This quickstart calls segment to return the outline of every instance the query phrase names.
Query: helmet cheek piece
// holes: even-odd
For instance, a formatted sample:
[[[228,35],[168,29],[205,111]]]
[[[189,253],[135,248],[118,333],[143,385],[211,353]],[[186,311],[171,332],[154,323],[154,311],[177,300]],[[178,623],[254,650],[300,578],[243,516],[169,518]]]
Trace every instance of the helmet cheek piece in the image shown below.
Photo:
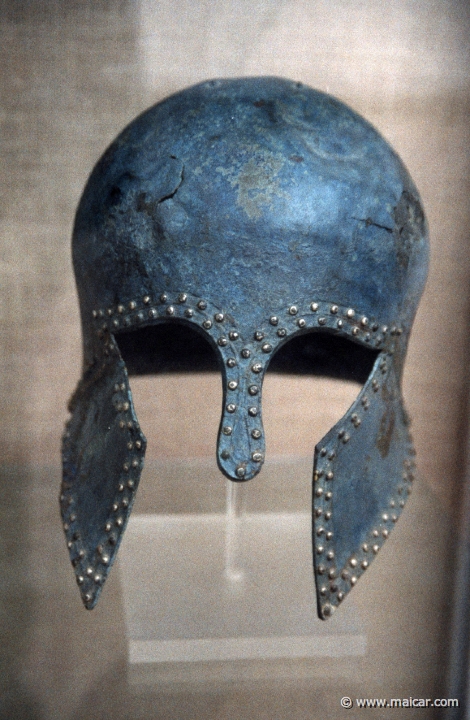
[[[100,330],[103,343],[103,355],[99,362],[90,367],[80,382],[70,404],[71,417],[67,424],[62,443],[63,477],[60,498],[61,514],[71,560],[85,607],[91,609],[95,606],[116,554],[134,502],[144,460],[146,440],[139,427],[133,406],[126,368],[114,339],[107,331]]]
[[[319,617],[327,619],[369,566],[393,528],[406,502],[414,476],[414,451],[400,390],[400,378],[396,375],[392,357],[385,350],[377,356],[372,373],[351,408],[315,448],[313,487],[313,552]]]

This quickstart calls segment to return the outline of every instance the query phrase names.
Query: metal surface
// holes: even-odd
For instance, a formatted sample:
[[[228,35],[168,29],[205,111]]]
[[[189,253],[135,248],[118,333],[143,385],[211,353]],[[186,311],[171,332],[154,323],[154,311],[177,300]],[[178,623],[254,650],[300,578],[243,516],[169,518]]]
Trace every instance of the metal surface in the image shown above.
[[[261,398],[264,374],[276,351],[295,336],[324,332],[363,347],[359,371],[370,374],[353,406],[316,447],[313,488],[314,559],[319,616],[327,618],[375,557],[402,510],[414,476],[413,452],[400,386],[408,336],[427,272],[427,229],[416,189],[396,154],[368,123],[336,99],[297,83],[273,78],[208,81],[171,97],[140,116],[114,142],[94,169],[78,208],[73,239],[74,264],[81,306],[84,342],[84,375],[71,404],[72,416],[64,437],[64,474],[61,503],[68,544],[85,606],[93,608],[114,557],[131,509],[142,466],[145,442],[134,412],[126,371],[119,347],[119,335],[166,323],[182,323],[204,336],[220,359],[225,390],[217,453],[220,468],[231,480],[248,480],[258,473],[264,458]]]

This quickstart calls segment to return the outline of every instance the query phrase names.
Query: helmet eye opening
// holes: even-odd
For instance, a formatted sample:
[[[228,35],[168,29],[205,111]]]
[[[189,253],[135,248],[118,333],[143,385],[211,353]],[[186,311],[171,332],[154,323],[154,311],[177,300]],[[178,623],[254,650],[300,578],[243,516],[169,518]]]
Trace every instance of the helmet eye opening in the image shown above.
[[[183,321],[174,320],[116,333],[115,338],[129,374],[134,375],[146,375],[164,373],[210,372],[220,372],[221,361],[207,334]]]
[[[354,342],[347,338],[327,332],[311,331],[290,338],[274,353],[268,368],[267,373],[280,373],[300,375],[311,375],[355,382],[363,385],[371,373],[379,351],[375,349]]]

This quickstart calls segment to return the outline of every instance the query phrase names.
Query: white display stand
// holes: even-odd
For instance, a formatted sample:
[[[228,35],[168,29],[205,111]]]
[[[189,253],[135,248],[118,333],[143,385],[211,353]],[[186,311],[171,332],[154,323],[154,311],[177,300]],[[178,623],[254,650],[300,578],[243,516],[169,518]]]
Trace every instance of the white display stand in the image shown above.
[[[130,520],[120,554],[120,566],[128,634],[130,664],[205,661],[230,661],[242,659],[332,657],[364,655],[366,648],[366,639],[354,603],[348,602],[327,622],[317,619],[311,556],[311,514],[306,512],[245,513],[242,508],[246,485],[227,481],[227,507],[225,513],[189,514],[134,514]]]

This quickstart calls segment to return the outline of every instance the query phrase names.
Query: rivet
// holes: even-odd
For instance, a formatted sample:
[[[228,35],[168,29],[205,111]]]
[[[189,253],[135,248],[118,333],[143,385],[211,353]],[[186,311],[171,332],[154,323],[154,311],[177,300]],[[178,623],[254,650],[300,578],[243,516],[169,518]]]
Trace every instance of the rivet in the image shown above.
[[[360,321],[361,325],[364,327],[366,327],[368,325],[369,321],[367,317],[363,316]]]
[[[344,593],[342,592],[338,592],[337,598],[338,602],[341,602],[344,598]]]
[[[171,305],[166,308],[166,314],[170,316],[174,315],[175,311],[175,308]]]
[[[221,458],[225,460],[226,460],[230,458],[230,452],[226,449],[224,449],[221,453]]]
[[[248,389],[249,394],[252,396],[256,396],[259,392],[259,387],[256,385],[250,385]]]
[[[109,563],[110,559],[108,555],[103,555],[101,559],[102,563],[106,565]]]
[[[289,307],[288,312],[289,314],[293,316],[297,314],[298,313],[298,309],[297,306],[293,305]]]
[[[331,550],[327,552],[327,559],[331,561],[332,560],[334,559],[335,555],[333,550]]]
[[[367,560],[363,560],[361,563],[361,564],[362,569],[366,570],[369,564]]]
[[[258,412],[258,408],[253,406],[251,407],[249,407],[248,410],[249,415],[253,417],[257,416]]]
[[[236,405],[232,403],[229,403],[226,407],[226,411],[229,413],[234,413],[236,409]]]
[[[123,508],[127,508],[129,504],[129,502],[127,498],[124,498],[122,501],[122,506]]]
[[[224,426],[222,430],[223,434],[227,436],[231,435],[232,433],[232,427],[230,426]]]
[[[130,301],[129,304],[129,309],[131,310],[135,310],[136,308],[136,302],[134,301]]]
[[[117,307],[117,311],[119,314],[123,314],[125,310],[125,306],[121,304],[120,303]]]
[[[216,313],[214,316],[214,320],[218,323],[220,323],[224,321],[224,314],[222,313]]]
[[[322,609],[323,613],[324,616],[327,617],[331,616],[333,612],[333,607],[329,604],[325,604]]]
[[[325,496],[326,500],[330,501],[332,497],[332,493],[333,492],[330,491],[326,492]]]
[[[326,456],[327,452],[326,448],[324,446],[322,449],[321,447],[320,454],[322,457]]]
[[[263,367],[261,363],[257,362],[252,365],[252,368],[251,368],[254,373],[259,373],[262,371]]]
[[[263,344],[262,348],[261,348],[264,353],[269,353],[272,351],[272,347],[271,344],[267,343]]]
[[[189,308],[187,308],[184,313],[186,318],[192,318],[194,314],[194,313],[193,309]]]
[[[133,489],[135,484],[134,480],[130,479],[127,482],[127,486],[129,489]]]
[[[316,547],[316,550],[317,554],[322,554],[324,551],[324,546],[320,545]]]
[[[82,585],[84,581],[84,577],[80,575],[76,578],[78,584],[81,585]]]
[[[320,535],[324,534],[325,530],[321,525],[316,531],[317,536],[322,536]]]
[[[349,562],[350,566],[354,568],[357,566],[357,559],[355,558],[351,558]]]
[[[264,333],[260,331],[256,331],[254,334],[254,338],[256,341],[260,341],[264,339]]]
[[[232,380],[228,382],[228,389],[233,391],[234,390],[238,387],[238,382],[234,380]]]
[[[322,516],[323,512],[324,511],[320,508],[316,508],[315,511],[315,516],[318,518]]]
[[[320,576],[321,575],[325,574],[327,569],[325,565],[324,564],[320,564],[317,568],[317,572]]]
[[[270,324],[274,326],[277,326],[279,322],[279,318],[276,316],[271,316],[269,320]]]
[[[299,328],[301,328],[305,327],[306,323],[305,319],[301,318],[300,317],[297,321],[297,324]]]
[[[342,441],[345,445],[350,439],[350,435],[347,433],[345,433],[342,439]]]
[[[112,508],[112,509],[115,513],[119,508],[119,507],[118,503],[113,503]]]
[[[389,534],[389,531],[387,529],[383,529],[382,532],[382,536],[385,538],[387,538]]]
[[[382,516],[382,520],[385,522],[387,522],[389,519],[389,517],[387,513],[384,513]]]
[[[148,317],[152,319],[157,317],[158,316],[158,312],[157,311],[155,308],[150,308],[148,311]]]
[[[122,406],[123,410],[123,411],[127,412],[129,410],[130,406],[129,402],[124,402]]]
[[[199,310],[203,311],[207,308],[207,304],[204,300],[200,300],[199,302],[198,300],[197,306]]]
[[[123,492],[124,488],[124,484],[120,483],[118,487],[118,492]]]
[[[333,532],[329,531],[328,531],[325,536],[328,541],[330,541],[333,537]]]
[[[327,588],[326,586],[322,586],[320,589],[320,595],[325,596],[327,593]]]
[[[94,577],[94,582],[98,584],[100,583],[102,579],[101,575],[97,574]]]
[[[232,341],[234,341],[238,339],[239,337],[239,333],[236,331],[230,331],[229,334],[229,339]]]
[[[379,545],[375,544],[374,544],[372,548],[373,553],[376,554],[378,553],[380,548]]]
[[[320,305],[316,302],[312,302],[310,306],[310,310],[311,308],[312,312],[316,312],[318,310],[319,306]]]
[[[332,471],[328,471],[326,474],[326,479],[328,480],[332,480],[334,477],[334,473]]]
[[[333,449],[328,455],[328,458],[331,462],[336,457],[336,453]]]
[[[346,313],[347,317],[351,319],[352,318],[354,317],[355,313],[354,309],[350,308],[349,308]]]
[[[346,581],[349,580],[350,575],[348,571],[343,570],[341,573],[341,575],[342,579]]]
[[[337,571],[336,568],[332,567],[334,568],[330,568],[328,572],[328,575],[330,579],[335,579],[337,575]]]
[[[392,514],[391,517],[392,522],[397,522],[398,518],[396,514]]]
[[[98,314],[96,310],[93,310],[92,312],[92,316],[93,318],[97,318]]]
[[[139,440],[138,439],[135,443],[135,448],[139,450],[141,449],[142,445],[141,441]]]
[[[317,488],[316,492],[315,490],[315,494],[317,497],[321,497],[323,494],[323,490],[320,486],[320,488]]]
[[[119,321],[116,319],[114,319],[112,323],[112,324],[114,328],[118,328],[119,326]]]
[[[336,305],[332,305],[330,309],[330,312],[333,314],[337,314],[338,310],[338,306]]]
[[[64,531],[68,531],[70,527],[68,523],[64,523],[63,526]]]
[[[343,322],[340,318],[337,322],[337,326],[338,328],[342,328],[343,326]]]
[[[365,552],[368,552],[369,551],[369,547],[367,543],[364,543],[362,546],[362,550]]]
[[[212,326],[212,322],[209,320],[204,320],[202,324],[203,328],[207,330],[211,328]]]
[[[332,593],[336,593],[338,589],[338,587],[336,583],[331,583],[330,586],[330,590]]]
[[[277,336],[281,338],[286,336],[287,335],[287,331],[285,328],[281,328],[277,330]]]
[[[115,523],[117,527],[122,527],[123,525],[123,520],[121,517],[116,519]]]
[[[150,300],[150,297],[151,296],[147,295],[143,297],[143,303],[145,304],[149,304]]]
[[[139,467],[139,461],[137,459],[133,459],[131,465],[132,463],[132,467],[135,469]]]
[[[320,326],[324,326],[326,323],[326,318],[324,317],[319,317],[318,319],[318,323]]]
[[[351,585],[354,586],[357,582],[357,578],[356,576],[352,576],[350,580]]]
[[[236,470],[236,473],[237,477],[241,478],[245,477],[246,472],[246,468],[242,465],[239,465]]]
[[[250,357],[251,355],[251,351],[247,348],[243,348],[241,351],[241,356],[246,359]]]
[[[128,450],[132,450],[133,448],[133,444],[132,442],[128,442],[127,444],[127,448]]]
[[[129,462],[128,464],[127,462],[123,464],[123,470],[126,472],[128,472],[130,467]]]
[[[187,294],[185,293],[180,293],[178,296],[178,302],[181,303],[185,303],[187,299]]]
[[[351,332],[353,336],[357,336],[359,332],[359,329],[357,327],[353,327]]]
[[[235,367],[237,363],[235,358],[228,358],[226,362],[226,365],[230,368],[231,368]]]
[[[331,511],[326,511],[328,512],[325,512],[324,516],[327,521],[331,519],[332,514]]]
[[[260,438],[262,433],[261,432],[259,429],[253,429],[251,432],[251,437],[254,439],[258,439]]]
[[[258,452],[253,452],[252,455],[252,460],[257,463],[262,461],[263,460],[263,456],[262,453]]]
[[[379,534],[378,530],[374,529],[376,530],[373,530],[372,535],[377,538],[378,536],[379,538]]]
[[[90,576],[93,574],[93,568],[89,567],[86,569],[86,573],[89,577]]]
[[[144,320],[144,313],[141,311],[140,310],[137,314],[137,319],[139,322],[143,322]]]

